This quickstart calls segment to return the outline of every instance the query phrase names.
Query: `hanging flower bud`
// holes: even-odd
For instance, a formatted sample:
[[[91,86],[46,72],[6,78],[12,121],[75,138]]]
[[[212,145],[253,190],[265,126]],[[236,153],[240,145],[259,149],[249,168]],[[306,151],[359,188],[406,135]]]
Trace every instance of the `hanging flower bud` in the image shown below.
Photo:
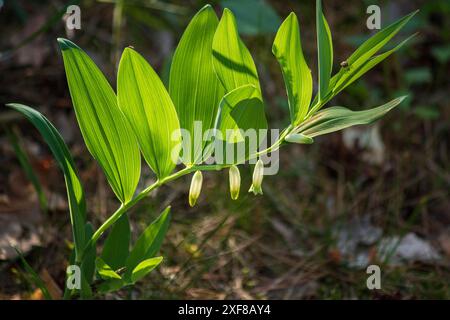
[[[285,141],[292,143],[307,144],[311,144],[314,142],[312,138],[299,133],[293,133],[286,136]]]
[[[259,159],[256,164],[254,168],[252,185],[251,186],[249,190],[249,192],[253,192],[255,195],[259,194],[263,194],[261,185],[262,185],[263,178],[264,174],[264,166],[263,161]]]
[[[201,171],[196,171],[192,178],[190,187],[189,196],[189,203],[192,208],[196,203],[201,191],[203,178],[202,173]]]
[[[239,169],[234,165],[230,167],[229,174],[230,192],[232,200],[236,200],[239,196],[241,180]]]

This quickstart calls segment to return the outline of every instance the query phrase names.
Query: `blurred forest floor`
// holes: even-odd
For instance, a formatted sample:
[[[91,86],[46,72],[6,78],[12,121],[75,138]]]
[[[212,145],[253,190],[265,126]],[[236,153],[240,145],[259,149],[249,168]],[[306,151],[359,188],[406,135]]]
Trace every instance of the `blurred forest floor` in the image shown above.
[[[189,179],[185,178],[162,188],[148,198],[143,205],[130,213],[134,234],[141,230],[168,204],[172,204],[173,220],[162,249],[165,262],[137,287],[109,295],[110,299],[177,299],[302,299],[306,298],[343,299],[450,299],[450,80],[450,1],[351,1],[325,1],[325,14],[332,30],[335,54],[335,69],[370,33],[366,26],[368,4],[380,4],[383,26],[416,9],[421,9],[402,35],[420,32],[414,40],[348,89],[328,105],[342,105],[356,110],[375,106],[407,93],[410,99],[373,126],[353,129],[321,137],[312,146],[290,145],[281,150],[280,173],[264,179],[264,196],[256,197],[246,193],[251,181],[251,170],[248,166],[242,169],[241,196],[237,202],[229,199],[227,172],[209,172],[205,174],[204,189],[196,207],[189,208],[187,198]],[[71,233],[63,178],[46,145],[29,123],[2,105],[8,102],[21,102],[37,108],[55,124],[70,147],[85,186],[90,216],[97,226],[118,206],[101,172],[84,147],[75,119],[56,38],[62,36],[71,38],[89,53],[115,86],[115,64],[122,48],[130,44],[141,52],[167,83],[171,55],[188,21],[207,2],[201,1],[127,1],[121,15],[110,0],[81,1],[81,30],[66,32],[59,12],[66,2],[57,0],[39,1],[1,1],[0,84],[0,299],[38,299],[42,296],[31,284],[9,243],[17,245],[56,293],[64,284],[65,269],[71,245]],[[236,14],[240,31],[258,66],[270,127],[281,128],[288,122],[288,107],[282,76],[271,50],[274,34],[282,20],[293,10],[299,16],[303,48],[312,72],[316,75],[316,51],[313,1],[303,1],[211,0],[219,15],[223,6],[229,6]],[[48,212],[40,209],[38,196],[19,161],[20,149],[25,152],[48,200]],[[366,268],[370,264],[380,264],[382,273],[382,290],[368,290]],[[144,168],[145,176],[140,183],[141,189],[155,178]]]

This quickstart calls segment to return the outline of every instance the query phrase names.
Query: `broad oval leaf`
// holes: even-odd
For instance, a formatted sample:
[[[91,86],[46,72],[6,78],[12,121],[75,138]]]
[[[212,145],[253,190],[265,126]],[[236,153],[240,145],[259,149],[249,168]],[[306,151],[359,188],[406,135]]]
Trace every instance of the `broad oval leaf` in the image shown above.
[[[146,161],[159,178],[163,178],[169,175],[175,167],[177,158],[172,159],[172,154],[178,155],[179,151],[179,123],[177,113],[170,97],[166,89],[158,76],[152,68],[143,57],[131,48],[126,48],[120,61],[118,74],[117,95],[119,107],[132,125],[144,157]]]
[[[318,93],[319,101],[321,101],[325,98],[328,91],[331,75],[333,63],[333,50],[332,39],[330,29],[324,15],[322,11],[322,5],[321,0],[316,0],[316,17],[317,39],[318,61]]]
[[[202,160],[202,152],[206,146],[206,141],[202,139],[204,132],[213,128],[217,113],[219,103],[224,93],[222,88],[214,72],[211,57],[212,43],[218,22],[217,16],[210,5],[206,5],[195,15],[185,31],[178,45],[174,54],[170,71],[169,92],[176,108],[183,133],[182,161],[187,165],[198,163]],[[193,129],[196,122],[202,125]],[[187,132],[189,137],[183,136]]]
[[[63,139],[57,130],[46,117],[36,110],[21,104],[12,103],[7,105],[24,115],[36,128],[40,133],[49,147],[59,166],[63,172],[66,184],[71,222],[75,248],[76,257],[79,257],[87,240],[85,234],[86,207],[84,191],[72,158],[68,148]]]
[[[379,107],[361,111],[353,111],[343,107],[331,107],[319,112],[302,124],[302,125],[295,131],[302,134],[311,138],[321,135],[337,131],[351,126],[369,124],[380,118],[403,101],[407,97],[403,96],[395,99]]]
[[[243,85],[252,84],[260,91],[260,85],[256,67],[251,55],[245,45],[240,38],[238,32],[235,18],[232,12],[225,8],[222,16],[216,31],[212,45],[213,63],[216,74],[226,91],[229,92]]]
[[[113,90],[103,74],[86,53],[73,43],[68,40],[59,38],[58,41],[62,52],[68,84],[80,129],[88,149],[101,166],[114,192],[122,203],[126,203],[132,198],[139,179],[140,171],[140,156],[138,144],[131,128],[118,106],[116,96]]]
[[[313,86],[311,72],[305,60],[302,49],[301,43],[299,26],[297,16],[292,12],[285,20],[280,27],[277,33],[273,44],[272,51],[279,63],[281,67],[288,97],[291,121],[294,126],[299,123],[304,119],[308,112],[311,101]]]
[[[243,162],[251,155],[256,153],[260,148],[262,142],[266,139],[267,133],[267,123],[264,112],[264,106],[261,97],[261,93],[255,86],[248,84],[235,89],[224,96],[220,104],[220,114],[218,118],[214,154],[216,161],[228,164],[235,164]]]
[[[267,129],[267,123],[264,112],[264,106],[261,100],[261,95],[259,91],[254,85],[249,84],[240,87],[231,91],[222,98],[220,105],[220,117],[218,121],[218,128],[222,134],[223,138],[230,143],[243,141],[242,131],[250,129]]]

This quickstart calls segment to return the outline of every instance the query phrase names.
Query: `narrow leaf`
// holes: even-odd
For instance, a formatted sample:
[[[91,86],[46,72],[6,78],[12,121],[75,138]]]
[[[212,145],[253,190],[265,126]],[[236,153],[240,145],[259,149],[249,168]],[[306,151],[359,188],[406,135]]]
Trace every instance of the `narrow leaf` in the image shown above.
[[[204,132],[213,128],[220,100],[224,93],[222,88],[214,72],[211,58],[212,42],[218,23],[217,16],[210,5],[205,5],[194,17],[187,27],[176,49],[170,70],[169,91],[178,114],[181,128],[187,130],[190,140],[183,137],[182,160],[186,165],[201,162],[202,152],[206,148],[206,143],[202,138]],[[197,120],[202,127],[194,131],[194,124]]]
[[[164,257],[157,257],[153,258],[147,259],[139,263],[133,271],[131,277],[131,282],[134,283],[140,280],[155,268],[162,262],[163,258]]]
[[[403,28],[415,14],[417,14],[418,10],[409,14],[388,26],[379,31],[362,44],[347,60],[349,66],[357,67],[364,63],[377,52]]]
[[[132,198],[139,179],[140,171],[140,155],[137,141],[131,128],[124,116],[118,107],[115,93],[100,70],[84,51],[68,40],[59,38],[58,41],[62,52],[69,88],[80,129],[88,149],[101,166],[114,192],[121,202],[126,203]]]
[[[119,107],[132,125],[134,131],[139,142],[140,148],[146,161],[159,178],[163,178],[169,175],[173,170],[176,164],[176,159],[172,159],[172,151],[178,155],[178,151],[173,151],[178,146],[180,141],[178,116],[169,94],[158,76],[144,58],[131,48],[125,48],[120,62],[118,74],[118,99]]]
[[[333,77],[332,81],[333,85],[333,89],[332,96],[336,95],[377,65],[402,47],[411,39],[416,35],[414,34],[401,42],[397,46],[392,49],[381,54],[371,58],[365,62],[357,68],[353,67],[343,74],[339,73]]]
[[[316,0],[316,20],[317,36],[318,58],[318,74],[319,78],[318,95],[320,101],[324,99],[328,91],[331,74],[332,70],[333,60],[333,50],[331,33],[328,24],[322,11],[322,5],[321,0]]]
[[[295,125],[303,120],[307,113],[311,101],[312,93],[312,79],[311,72],[305,60],[302,50],[298,20],[295,14],[291,13],[282,24],[278,31],[273,44],[272,51],[279,63],[281,67],[288,97],[291,120],[291,123]]]
[[[86,206],[83,188],[75,167],[73,160],[67,147],[58,131],[50,122],[50,121],[37,111],[27,106],[19,104],[8,104],[8,106],[23,114],[36,128],[40,133],[49,147],[58,164],[63,172],[66,184],[72,229],[75,246],[76,257],[78,257],[84,247],[85,241],[85,228]]]
[[[361,111],[353,111],[343,107],[331,107],[319,112],[302,124],[297,131],[297,132],[302,134],[311,138],[343,129],[351,126],[369,124],[380,118],[403,101],[407,97],[403,96],[395,99],[381,106],[367,110]]]

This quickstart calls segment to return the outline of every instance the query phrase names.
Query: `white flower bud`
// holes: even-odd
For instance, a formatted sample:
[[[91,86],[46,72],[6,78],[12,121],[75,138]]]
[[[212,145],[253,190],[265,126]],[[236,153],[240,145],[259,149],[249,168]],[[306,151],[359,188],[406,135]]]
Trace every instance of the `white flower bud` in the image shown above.
[[[255,195],[259,194],[263,194],[261,185],[263,180],[264,174],[264,166],[263,161],[259,159],[256,164],[254,168],[252,185],[251,186],[249,190],[249,192],[253,192]]]
[[[230,167],[229,172],[230,192],[232,200],[236,200],[239,196],[241,180],[239,169],[234,165]]]
[[[285,141],[292,143],[307,144],[311,144],[315,141],[312,138],[299,133],[294,133],[290,134],[285,137]]]
[[[192,178],[190,187],[189,196],[189,203],[192,208],[196,203],[201,191],[203,178],[202,173],[201,171],[196,171]]]

